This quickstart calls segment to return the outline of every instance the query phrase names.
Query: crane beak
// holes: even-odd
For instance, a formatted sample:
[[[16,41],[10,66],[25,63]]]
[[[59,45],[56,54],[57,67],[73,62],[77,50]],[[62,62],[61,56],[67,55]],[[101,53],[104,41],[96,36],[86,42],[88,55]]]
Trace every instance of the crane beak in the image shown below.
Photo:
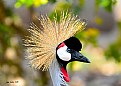
[[[81,62],[90,63],[89,59],[84,56],[80,53],[76,51],[75,50],[72,54],[72,61],[80,61]]]

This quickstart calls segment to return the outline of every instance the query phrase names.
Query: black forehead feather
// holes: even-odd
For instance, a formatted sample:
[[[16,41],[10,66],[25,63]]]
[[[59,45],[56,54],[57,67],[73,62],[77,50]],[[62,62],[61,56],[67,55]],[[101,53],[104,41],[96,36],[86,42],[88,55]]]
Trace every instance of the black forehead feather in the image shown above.
[[[68,48],[73,49],[77,51],[80,51],[82,47],[82,45],[80,41],[75,37],[70,37],[70,38],[64,41],[64,42]]]

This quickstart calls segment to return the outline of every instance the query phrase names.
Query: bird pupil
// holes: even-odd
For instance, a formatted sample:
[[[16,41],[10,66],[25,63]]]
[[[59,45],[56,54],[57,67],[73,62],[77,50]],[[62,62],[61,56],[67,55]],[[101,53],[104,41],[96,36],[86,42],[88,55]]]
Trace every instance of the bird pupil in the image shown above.
[[[67,52],[70,53],[71,51],[71,49],[67,48]]]

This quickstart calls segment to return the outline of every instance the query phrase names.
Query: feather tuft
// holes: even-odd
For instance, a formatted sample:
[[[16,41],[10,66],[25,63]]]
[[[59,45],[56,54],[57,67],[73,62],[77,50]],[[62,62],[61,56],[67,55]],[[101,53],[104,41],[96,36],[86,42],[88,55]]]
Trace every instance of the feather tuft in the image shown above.
[[[56,48],[60,43],[74,35],[77,31],[85,29],[86,23],[85,21],[82,21],[78,18],[70,13],[66,12],[67,13],[62,12],[59,21],[57,21],[57,15],[55,16],[53,21],[47,16],[45,16],[41,15],[39,19],[38,19],[40,23],[40,26],[38,26],[33,23],[31,23],[30,28],[27,30],[30,32],[30,36],[26,36],[24,40],[24,46],[26,47],[26,51],[28,54],[27,59],[29,59],[29,61],[32,67],[38,69],[42,69],[40,70],[44,71],[48,70],[49,67],[52,62],[56,56]]]

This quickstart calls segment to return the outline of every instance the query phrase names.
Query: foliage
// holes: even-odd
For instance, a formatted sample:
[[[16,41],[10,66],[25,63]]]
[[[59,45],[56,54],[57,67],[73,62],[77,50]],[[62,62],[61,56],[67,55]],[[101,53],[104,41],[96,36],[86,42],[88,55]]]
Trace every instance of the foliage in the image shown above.
[[[40,7],[38,6],[46,4],[48,3],[48,0],[17,0],[16,4],[15,5],[16,8],[18,8],[22,6],[23,5],[28,6],[26,7],[31,7],[32,5],[36,7]]]
[[[88,29],[84,31],[78,32],[75,36],[80,39],[80,40],[85,42],[86,43],[90,43],[94,45],[95,46],[97,46],[97,38],[99,34],[99,31],[95,28],[88,28]]]
[[[107,58],[107,59],[111,59],[111,58],[116,60],[114,61],[121,62],[121,39],[117,41],[109,46],[110,47],[106,50],[105,54]]]
[[[110,47],[105,51],[105,54],[108,60],[109,59],[111,58],[116,60],[114,61],[121,62],[121,22],[118,22],[119,31],[119,35],[115,42],[108,46]]]
[[[112,11],[112,6],[116,4],[117,1],[115,0],[95,0],[95,5],[97,10],[99,7],[102,7],[106,10],[110,12]]]

